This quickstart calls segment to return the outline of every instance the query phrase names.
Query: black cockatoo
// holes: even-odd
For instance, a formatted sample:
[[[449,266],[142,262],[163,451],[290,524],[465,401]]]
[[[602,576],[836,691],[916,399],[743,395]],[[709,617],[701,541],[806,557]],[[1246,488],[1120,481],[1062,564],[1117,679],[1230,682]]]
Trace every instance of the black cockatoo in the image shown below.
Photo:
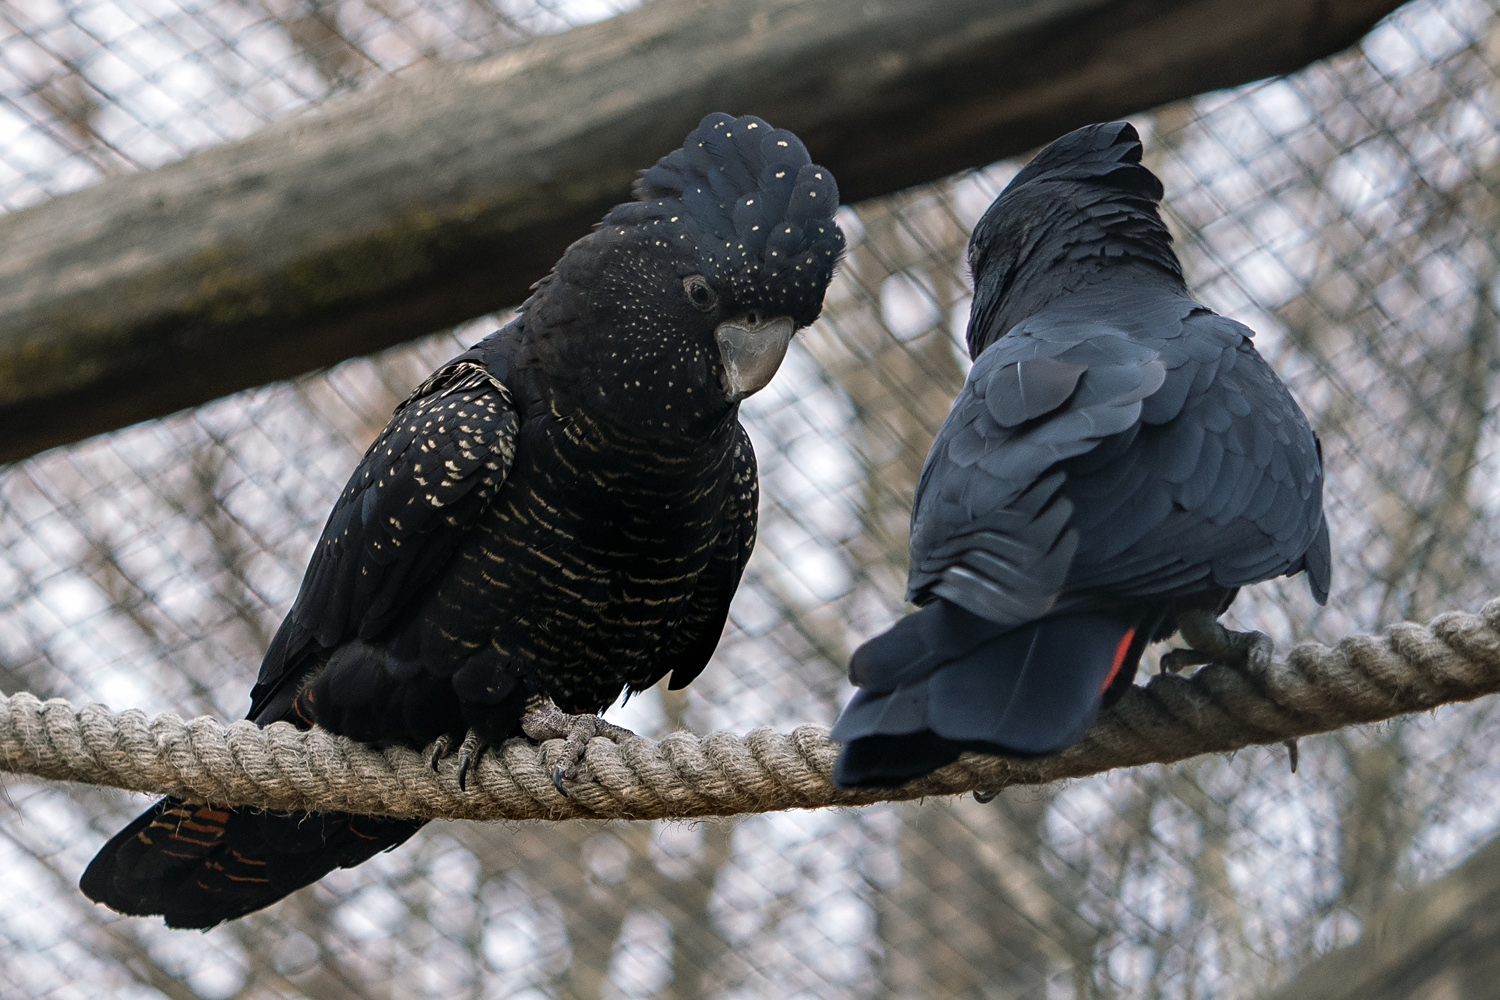
[[[358,466],[332,511],[295,602],[267,651],[251,699],[250,720],[320,727],[365,742],[445,751],[461,740],[460,774],[483,746],[515,735],[569,735],[576,748],[603,726],[597,716],[624,691],[639,692],[666,676],[679,689],[702,671],[720,639],[729,606],[756,538],[758,482],[754,455],[737,404],[773,378],[795,330],[814,321],[845,242],[833,216],[839,200],[833,175],[813,163],[798,137],[756,118],[711,114],[673,151],[640,175],[632,201],[613,208],[595,231],[574,243],[508,325],[440,368],[402,403]],[[340,814],[293,814],[190,805],[169,797],[147,811],[104,846],[80,880],[86,895],[126,914],[164,916],[171,927],[206,928],[268,905],[336,868],[353,866],[408,839],[421,822]]]
[[[1319,445],[1296,401],[1251,344],[1252,331],[1192,300],[1158,209],[1163,186],[1145,166],[1135,128],[1121,121],[1082,128],[1052,143],[1016,176],[979,221],[968,248],[975,290],[967,337],[973,367],[926,459],[912,513],[908,599],[923,607],[855,650],[849,673],[858,690],[832,730],[840,751],[834,776],[841,787],[895,786],[954,760],[964,750],[1019,756],[1049,755],[1079,741],[1102,707],[1130,686],[1145,646],[1181,630],[1194,649],[1166,654],[1172,668],[1217,659],[1265,661],[1271,645],[1260,633],[1231,633],[1216,622],[1243,585],[1304,571],[1320,604],[1329,588],[1330,542],[1322,507],[1323,470]]]

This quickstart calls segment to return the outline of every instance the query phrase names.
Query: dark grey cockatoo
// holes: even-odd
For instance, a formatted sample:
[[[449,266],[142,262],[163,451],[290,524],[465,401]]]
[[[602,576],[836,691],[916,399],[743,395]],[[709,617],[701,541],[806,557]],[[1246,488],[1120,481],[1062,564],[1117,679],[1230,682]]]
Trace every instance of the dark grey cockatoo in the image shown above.
[[[854,652],[850,676],[859,689],[833,729],[842,747],[834,777],[844,787],[898,785],[954,760],[963,749],[1019,756],[1052,754],[1080,740],[1102,706],[1128,689],[1145,646],[1181,630],[1194,648],[1169,654],[1171,667],[1217,659],[1267,659],[1271,644],[1259,633],[1230,633],[1216,622],[1243,585],[1304,571],[1320,604],[1329,593],[1330,543],[1322,508],[1323,471],[1319,445],[1296,401],[1251,344],[1252,331],[1193,301],[1157,209],[1163,186],[1141,162],[1142,146],[1132,125],[1118,122],[1081,128],[1052,143],[1013,179],[976,226],[968,251],[976,289],[967,337],[973,368],[927,458],[913,508],[908,599],[923,607]]]

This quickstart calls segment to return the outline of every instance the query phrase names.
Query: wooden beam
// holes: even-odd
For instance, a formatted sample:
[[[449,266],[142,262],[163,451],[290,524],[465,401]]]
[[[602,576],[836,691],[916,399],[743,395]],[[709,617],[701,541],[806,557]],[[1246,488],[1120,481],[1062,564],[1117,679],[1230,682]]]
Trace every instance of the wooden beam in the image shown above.
[[[636,172],[675,145],[708,110],[755,113],[803,135],[818,161],[834,170],[847,201],[871,197],[1024,151],[1070,128],[1298,67],[1348,46],[1397,5],[1393,0],[657,0],[635,11],[474,61],[403,74],[264,129],[244,140],[0,217],[0,462],[370,351],[518,302],[568,245],[625,195]]]

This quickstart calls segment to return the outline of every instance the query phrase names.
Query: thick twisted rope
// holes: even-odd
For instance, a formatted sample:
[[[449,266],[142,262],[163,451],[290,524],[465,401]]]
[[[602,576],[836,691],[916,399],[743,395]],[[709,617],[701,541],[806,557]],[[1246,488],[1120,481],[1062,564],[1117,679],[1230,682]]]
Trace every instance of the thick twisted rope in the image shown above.
[[[1189,676],[1162,675],[1128,692],[1075,747],[1052,757],[1025,761],[966,753],[959,761],[900,789],[850,792],[834,789],[830,776],[837,749],[822,726],[805,725],[786,735],[762,728],[740,737],[724,733],[591,741],[565,797],[553,785],[551,771],[563,751],[562,741],[511,740],[485,754],[460,791],[452,756],[433,769],[423,754],[405,749],[377,750],[319,730],[301,731],[281,722],[264,729],[242,721],[227,725],[206,717],[184,721],[172,713],[149,719],[137,709],[116,714],[97,704],[78,709],[59,699],[43,702],[28,693],[0,697],[0,770],[220,803],[292,810],[335,810],[406,817],[472,819],[658,818],[708,816],[890,801],[1030,784],[1277,742],[1471,699],[1500,690],[1500,602],[1497,598],[1476,614],[1444,613],[1425,627],[1409,623],[1392,625],[1380,636],[1351,636],[1331,648],[1307,642],[1259,673],[1212,664]]]

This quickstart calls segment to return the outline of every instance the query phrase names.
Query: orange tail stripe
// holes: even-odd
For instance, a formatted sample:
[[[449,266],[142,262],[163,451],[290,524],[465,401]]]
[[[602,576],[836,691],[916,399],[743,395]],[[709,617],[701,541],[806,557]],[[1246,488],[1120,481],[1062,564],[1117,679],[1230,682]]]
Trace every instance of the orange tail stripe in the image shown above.
[[[210,833],[217,836],[221,835],[225,832],[225,828],[221,825],[207,825],[185,820],[180,824],[180,828],[202,833]]]
[[[177,832],[169,834],[169,839],[185,843],[206,847],[214,847],[218,842],[217,838],[210,840],[206,840],[185,836]]]
[[[1099,687],[1098,693],[1101,697],[1115,679],[1123,665],[1136,632],[1135,628],[1131,627],[1122,636],[1117,645],[1109,672]]]
[[[239,863],[250,865],[264,866],[268,863],[264,860],[260,860],[249,858],[237,851],[231,848],[230,852]]]

